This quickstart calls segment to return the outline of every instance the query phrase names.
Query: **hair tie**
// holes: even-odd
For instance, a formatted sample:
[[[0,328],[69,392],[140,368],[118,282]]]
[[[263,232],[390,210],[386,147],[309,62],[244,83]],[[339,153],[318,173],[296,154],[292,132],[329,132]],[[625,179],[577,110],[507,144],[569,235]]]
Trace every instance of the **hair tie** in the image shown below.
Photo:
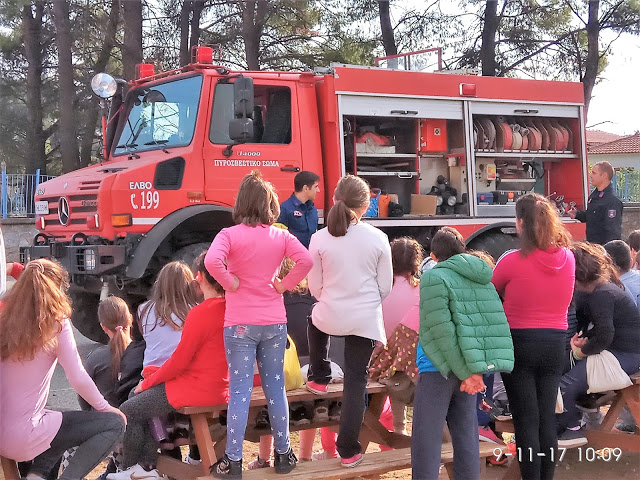
[[[123,326],[119,325],[115,327],[115,331],[121,331],[123,330]]]
[[[341,201],[345,202],[346,201],[345,198],[336,198],[336,201]]]

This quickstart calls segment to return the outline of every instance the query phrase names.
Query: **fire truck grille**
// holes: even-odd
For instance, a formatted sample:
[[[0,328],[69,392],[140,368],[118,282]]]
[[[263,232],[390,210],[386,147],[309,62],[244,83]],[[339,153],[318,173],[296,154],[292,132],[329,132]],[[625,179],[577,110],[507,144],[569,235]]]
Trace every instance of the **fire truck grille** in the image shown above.
[[[70,195],[66,197],[69,205],[69,219],[67,225],[86,225],[87,221],[87,217],[93,213],[97,213],[98,207],[97,198],[97,194],[83,194],[79,195]],[[40,200],[49,202],[49,213],[44,216],[45,222],[45,226],[61,226],[59,215],[59,203],[61,196],[40,198]]]

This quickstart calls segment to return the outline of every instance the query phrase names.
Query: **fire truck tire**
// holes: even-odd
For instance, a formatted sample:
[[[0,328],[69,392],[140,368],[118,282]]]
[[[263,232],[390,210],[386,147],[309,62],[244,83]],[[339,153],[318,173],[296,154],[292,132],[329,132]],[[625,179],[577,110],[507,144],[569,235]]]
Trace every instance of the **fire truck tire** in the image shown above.
[[[181,261],[185,263],[190,267],[197,256],[202,252],[208,250],[211,244],[210,242],[208,243],[203,242],[201,243],[197,243],[186,246],[176,251],[172,257],[172,261]]]
[[[501,255],[507,251],[518,248],[518,244],[517,237],[510,235],[493,231],[482,235],[472,240],[467,246],[470,250],[479,250],[484,251],[492,255],[495,261],[497,262]]]
[[[105,344],[108,342],[108,338],[102,329],[98,321],[97,311],[99,300],[99,295],[82,291],[73,291],[73,288],[70,293],[73,309],[71,320],[75,328],[84,336],[93,341]]]

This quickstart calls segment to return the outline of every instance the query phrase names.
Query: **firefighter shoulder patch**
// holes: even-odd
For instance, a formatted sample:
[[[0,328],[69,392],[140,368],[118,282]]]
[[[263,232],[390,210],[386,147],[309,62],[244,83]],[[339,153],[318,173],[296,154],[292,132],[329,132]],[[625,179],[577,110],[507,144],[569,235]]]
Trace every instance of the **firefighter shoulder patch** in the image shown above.
[[[608,217],[611,218],[615,218],[617,214],[617,211],[614,209],[610,210],[608,210]]]

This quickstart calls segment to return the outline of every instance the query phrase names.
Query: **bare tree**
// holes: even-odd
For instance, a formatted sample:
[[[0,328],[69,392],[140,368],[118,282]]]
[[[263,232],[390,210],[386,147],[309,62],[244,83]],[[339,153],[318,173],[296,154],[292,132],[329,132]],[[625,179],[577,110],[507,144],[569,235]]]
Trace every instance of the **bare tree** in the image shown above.
[[[59,102],[59,130],[58,135],[62,160],[63,171],[67,172],[77,169],[79,165],[77,130],[74,102],[75,98],[74,71],[72,60],[72,54],[73,40],[70,29],[69,14],[69,3],[64,0],[53,0],[53,19],[56,31],[56,40],[58,56]]]
[[[115,47],[115,43],[119,17],[120,0],[112,0],[110,11],[105,30],[103,43],[92,69],[92,73],[95,74],[105,71],[113,49]],[[99,116],[99,103],[96,98],[92,98],[84,116],[84,127],[80,145],[80,166],[83,167],[89,165],[91,159],[96,126]],[[87,90],[91,86],[87,84]]]
[[[184,0],[180,13],[179,21],[180,37],[180,65],[183,66],[189,63],[190,59],[190,51],[193,46],[198,44],[200,40],[200,21],[204,7],[204,0]]]
[[[37,1],[32,4],[25,5],[22,10],[22,20],[24,48],[27,61],[26,87],[26,98],[28,125],[26,132],[26,147],[29,151],[26,157],[26,173],[34,173],[38,168],[46,174],[45,134],[43,130],[43,108],[41,95],[42,85],[42,65],[43,61],[42,28],[42,23],[44,12],[44,1]]]
[[[390,0],[378,0],[379,11],[379,15],[382,37],[382,42],[386,57],[387,56],[396,55],[398,52],[390,15]],[[390,59],[387,63],[389,68],[397,68],[398,62],[398,58]]]
[[[142,4],[141,0],[127,0],[122,2],[123,9],[124,29],[124,39],[122,47],[122,52],[123,72],[125,79],[130,80],[135,77],[135,65],[143,62],[142,35]]]
[[[482,67],[482,76],[496,76],[496,35],[500,20],[497,14],[497,0],[487,0],[484,17],[484,23],[482,33],[482,43],[480,51],[480,59]]]

